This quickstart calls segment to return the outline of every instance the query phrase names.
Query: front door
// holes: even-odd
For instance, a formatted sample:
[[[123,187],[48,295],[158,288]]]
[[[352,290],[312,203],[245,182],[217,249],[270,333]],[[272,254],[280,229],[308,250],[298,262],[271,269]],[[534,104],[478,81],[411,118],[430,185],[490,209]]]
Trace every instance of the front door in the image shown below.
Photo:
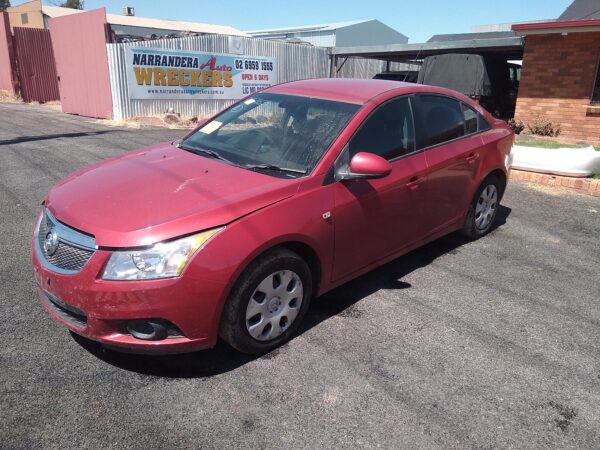
[[[392,171],[388,176],[380,179],[336,181],[334,188],[334,207],[332,211],[335,237],[333,281],[348,276],[373,263],[395,253],[419,239],[422,233],[420,217],[420,208],[424,189],[427,168],[424,153],[415,153],[414,129],[409,97],[400,97],[384,103],[370,115],[348,144],[341,157],[349,161],[357,152],[369,152],[379,155],[391,161]]]

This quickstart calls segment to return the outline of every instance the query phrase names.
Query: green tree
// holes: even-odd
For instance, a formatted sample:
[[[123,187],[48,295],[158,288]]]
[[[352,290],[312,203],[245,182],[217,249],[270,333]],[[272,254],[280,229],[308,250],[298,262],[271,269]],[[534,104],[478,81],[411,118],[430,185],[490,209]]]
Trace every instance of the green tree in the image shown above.
[[[84,0],[67,0],[63,2],[59,5],[59,6],[67,8],[83,10],[84,8]]]
[[[10,0],[0,0],[0,11],[4,11],[8,8],[11,7]]]

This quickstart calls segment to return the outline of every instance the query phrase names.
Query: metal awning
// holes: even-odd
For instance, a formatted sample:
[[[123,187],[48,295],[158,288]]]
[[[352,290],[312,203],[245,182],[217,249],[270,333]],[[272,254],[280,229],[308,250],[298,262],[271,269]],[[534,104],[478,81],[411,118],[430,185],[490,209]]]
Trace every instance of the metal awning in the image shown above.
[[[332,48],[331,53],[335,59],[353,56],[367,58],[373,58],[392,61],[409,61],[423,58],[427,56],[449,53],[461,53],[494,54],[514,60],[522,59],[523,51],[523,37],[505,37],[503,38],[459,40],[451,41],[388,45]]]

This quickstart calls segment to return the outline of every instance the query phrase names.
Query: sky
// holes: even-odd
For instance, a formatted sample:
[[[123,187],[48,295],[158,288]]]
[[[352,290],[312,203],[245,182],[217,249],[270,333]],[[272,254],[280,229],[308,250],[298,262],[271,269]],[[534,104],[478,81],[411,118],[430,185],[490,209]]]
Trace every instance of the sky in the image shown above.
[[[414,43],[424,42],[434,34],[457,33],[469,32],[472,26],[557,18],[573,0],[504,0],[500,1],[478,0],[269,0],[226,0],[222,1],[164,0],[85,0],[85,10],[106,7],[108,13],[121,14],[124,6],[134,6],[136,16],[229,25],[243,31],[267,28],[273,28],[365,19],[377,19],[409,37],[409,42]],[[21,1],[12,1],[15,5]]]

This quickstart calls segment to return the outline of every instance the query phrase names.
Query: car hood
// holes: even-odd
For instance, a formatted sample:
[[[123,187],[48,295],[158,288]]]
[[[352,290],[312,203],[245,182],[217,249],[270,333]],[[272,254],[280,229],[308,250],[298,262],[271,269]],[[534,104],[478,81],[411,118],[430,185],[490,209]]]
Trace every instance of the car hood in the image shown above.
[[[148,245],[159,241],[226,224],[259,209],[291,196],[298,190],[299,180],[277,178],[232,166],[218,160],[194,154],[178,148],[169,143],[164,143],[141,149],[110,160],[97,163],[73,173],[53,187],[46,198],[46,205],[56,218],[67,225],[95,236],[97,246],[128,247]]]

